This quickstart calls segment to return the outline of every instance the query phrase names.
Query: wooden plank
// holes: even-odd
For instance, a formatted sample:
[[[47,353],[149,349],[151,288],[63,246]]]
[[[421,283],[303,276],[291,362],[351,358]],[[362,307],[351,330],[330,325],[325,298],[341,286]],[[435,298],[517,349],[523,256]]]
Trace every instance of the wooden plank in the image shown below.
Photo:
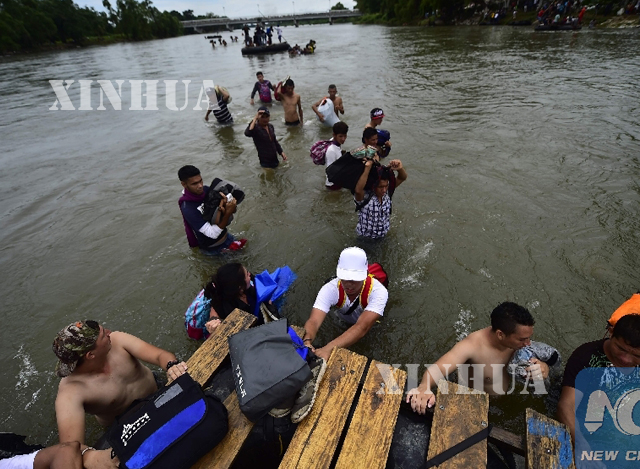
[[[388,454],[390,447],[407,376],[406,372],[372,360],[369,370],[338,459],[335,469],[350,469],[356,467],[363,467],[369,469],[383,469],[386,465]]]
[[[529,469],[537,468],[560,469],[575,469],[570,433],[566,425],[545,416],[527,407],[526,412],[527,467]]]
[[[289,327],[292,327],[298,336],[302,339],[304,336],[305,331],[304,327],[301,327],[296,325],[292,325]]]
[[[290,469],[296,468],[305,469],[313,467],[315,469],[328,468],[331,462],[342,433],[350,408],[366,366],[368,359],[362,356],[341,348],[337,348],[332,351],[324,377],[319,386],[314,404],[311,412],[299,425],[279,467]]]
[[[522,456],[526,456],[526,444],[524,435],[518,435],[511,432],[495,426],[493,426],[488,437],[488,441],[509,451]],[[412,412],[411,405],[407,403],[403,400],[401,403],[401,408],[404,408],[407,412]],[[427,413],[434,414],[434,407],[425,409]]]
[[[191,469],[224,469],[229,468],[235,459],[243,444],[252,429],[254,424],[248,420],[240,410],[236,393],[234,390],[223,403],[227,409],[229,418],[229,431],[223,440],[212,450],[198,461]]]
[[[492,443],[514,453],[522,456],[526,456],[526,448],[524,436],[518,435],[498,427],[493,426],[491,430],[488,440]]]
[[[252,326],[257,319],[254,315],[235,309],[213,332],[187,361],[188,371],[192,378],[203,386],[207,383],[229,352],[227,339],[232,335],[243,330],[247,329]]]
[[[489,400],[487,394],[444,380],[440,380],[435,408],[427,459],[430,459],[482,430],[488,425],[488,414]],[[441,469],[476,468],[486,467],[487,459],[487,441],[483,440],[446,461],[437,467]]]

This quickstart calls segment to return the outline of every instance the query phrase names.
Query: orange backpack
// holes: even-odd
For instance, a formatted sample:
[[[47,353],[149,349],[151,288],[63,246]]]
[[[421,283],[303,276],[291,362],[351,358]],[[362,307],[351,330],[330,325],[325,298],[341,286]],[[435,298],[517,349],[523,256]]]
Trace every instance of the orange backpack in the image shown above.
[[[613,328],[619,319],[629,314],[640,314],[640,293],[636,293],[631,296],[631,298],[623,303],[612,315],[608,321],[609,325]]]

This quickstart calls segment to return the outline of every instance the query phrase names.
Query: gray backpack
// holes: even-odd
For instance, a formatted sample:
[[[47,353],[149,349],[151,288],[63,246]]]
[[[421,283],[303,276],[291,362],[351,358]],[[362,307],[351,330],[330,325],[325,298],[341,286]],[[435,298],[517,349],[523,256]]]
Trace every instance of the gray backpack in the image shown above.
[[[271,410],[297,394],[304,384],[311,379],[312,375],[309,365],[297,352],[289,333],[286,318],[233,334],[228,340],[233,375],[240,409],[250,421],[256,422]]]

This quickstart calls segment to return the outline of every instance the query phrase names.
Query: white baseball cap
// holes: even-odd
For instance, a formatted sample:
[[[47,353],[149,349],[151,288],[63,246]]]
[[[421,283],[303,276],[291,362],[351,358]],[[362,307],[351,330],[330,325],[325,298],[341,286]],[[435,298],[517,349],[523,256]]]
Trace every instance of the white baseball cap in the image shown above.
[[[357,247],[349,247],[342,251],[338,262],[337,271],[337,277],[341,280],[350,281],[348,280],[361,281],[365,280],[368,274],[368,265],[365,251]]]

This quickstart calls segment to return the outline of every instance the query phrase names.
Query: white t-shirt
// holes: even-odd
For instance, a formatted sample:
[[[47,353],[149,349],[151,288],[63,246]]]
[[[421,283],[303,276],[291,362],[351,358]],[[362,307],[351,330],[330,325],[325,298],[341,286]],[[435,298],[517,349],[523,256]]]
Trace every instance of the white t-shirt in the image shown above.
[[[325,155],[325,169],[334,162],[342,156],[341,147],[335,144],[331,144],[327,149]],[[327,176],[326,181],[326,186],[333,187],[333,183],[330,182]],[[333,138],[330,140],[333,141]]]
[[[335,306],[338,302],[339,298],[338,279],[335,278],[324,285],[318,293],[313,307],[322,311],[328,313],[331,307]],[[388,299],[388,290],[374,277],[372,290],[368,298],[367,311],[371,311],[382,316]],[[345,304],[342,308],[337,309],[338,316],[343,319],[348,323],[355,324],[363,311],[362,305],[359,305],[349,316],[342,314],[347,312],[353,303],[347,297]]]
[[[0,460],[0,469],[33,469],[34,465],[34,461],[38,451],[36,451],[31,453],[23,455],[15,456],[11,458],[5,459]]]

